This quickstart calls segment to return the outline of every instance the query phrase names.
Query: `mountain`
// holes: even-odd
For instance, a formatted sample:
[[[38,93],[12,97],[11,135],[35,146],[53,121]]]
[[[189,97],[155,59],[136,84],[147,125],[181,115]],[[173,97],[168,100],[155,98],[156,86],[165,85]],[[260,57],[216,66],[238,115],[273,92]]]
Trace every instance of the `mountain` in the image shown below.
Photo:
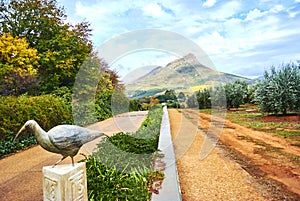
[[[249,84],[252,85],[256,84],[258,81],[261,81],[265,79],[263,75],[260,76],[251,80]]]
[[[199,89],[204,86],[208,87],[220,83],[224,83],[233,82],[239,80],[248,82],[252,81],[250,79],[243,77],[226,73],[216,71],[200,63],[197,59],[193,54],[189,54],[184,57],[173,61],[168,64],[164,67],[159,66],[153,69],[149,72],[143,75],[132,81],[126,85],[126,95],[132,98],[136,98],[144,96],[152,96],[157,94],[163,92],[168,89],[173,89],[177,92],[183,92],[189,94],[191,94],[195,89]]]

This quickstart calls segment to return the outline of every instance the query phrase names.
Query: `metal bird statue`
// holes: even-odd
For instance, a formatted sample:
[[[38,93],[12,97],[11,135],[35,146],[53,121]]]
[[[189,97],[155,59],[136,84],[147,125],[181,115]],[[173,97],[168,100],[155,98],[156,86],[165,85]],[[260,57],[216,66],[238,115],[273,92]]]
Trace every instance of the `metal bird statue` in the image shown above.
[[[36,138],[38,144],[46,150],[50,152],[61,154],[63,157],[58,161],[57,161],[53,167],[55,166],[69,156],[71,157],[73,166],[74,166],[74,161],[73,157],[77,154],[79,150],[82,145],[95,139],[102,136],[108,136],[101,132],[92,130],[78,126],[74,125],[59,125],[51,129],[47,132],[40,127],[37,122],[33,120],[27,121],[16,135],[14,140],[18,137],[21,132],[27,129],[32,130]]]

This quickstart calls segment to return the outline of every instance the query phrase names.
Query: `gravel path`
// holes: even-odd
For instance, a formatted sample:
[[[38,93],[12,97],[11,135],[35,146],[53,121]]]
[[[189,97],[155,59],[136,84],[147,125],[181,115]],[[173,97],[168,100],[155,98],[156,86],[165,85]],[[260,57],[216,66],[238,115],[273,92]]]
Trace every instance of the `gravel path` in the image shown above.
[[[177,165],[183,201],[218,200],[239,200],[243,201],[248,200],[262,201],[267,199],[262,196],[257,188],[251,177],[240,165],[224,156],[223,151],[220,147],[216,147],[209,155],[209,156],[202,160],[199,159],[199,155],[200,149],[203,143],[204,139],[199,130],[195,130],[195,125],[181,113],[173,109],[169,111],[172,136],[174,142],[175,154],[178,149],[182,149],[182,144],[188,144],[181,140],[176,140],[176,138],[183,139],[183,135],[191,135],[191,133],[196,132],[192,142],[185,153],[179,152],[180,157],[177,157]]]
[[[43,200],[42,185],[42,167],[52,165],[62,157],[59,155],[48,152],[39,146],[34,147],[20,152],[0,160],[0,170],[1,174],[0,179],[0,201],[39,201]],[[100,130],[109,135],[123,131],[124,132],[132,132],[138,129],[141,124],[144,120],[148,112],[132,112],[112,118],[106,120],[95,124],[89,125],[88,128],[93,129]],[[81,149],[78,153],[91,154],[99,140],[96,140],[85,145]],[[84,159],[82,155],[77,155],[74,160],[77,161]],[[62,162],[64,163],[62,164],[71,163],[71,159],[69,158]]]

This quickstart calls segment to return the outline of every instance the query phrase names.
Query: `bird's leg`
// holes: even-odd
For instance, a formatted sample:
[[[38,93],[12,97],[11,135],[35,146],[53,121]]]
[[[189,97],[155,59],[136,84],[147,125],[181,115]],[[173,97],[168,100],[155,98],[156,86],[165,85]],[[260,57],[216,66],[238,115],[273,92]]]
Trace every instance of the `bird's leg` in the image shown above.
[[[62,158],[55,163],[52,167],[53,168],[59,163],[65,159],[66,157],[67,156],[63,156],[63,158]]]
[[[71,156],[72,162],[73,167],[74,165],[74,158]]]

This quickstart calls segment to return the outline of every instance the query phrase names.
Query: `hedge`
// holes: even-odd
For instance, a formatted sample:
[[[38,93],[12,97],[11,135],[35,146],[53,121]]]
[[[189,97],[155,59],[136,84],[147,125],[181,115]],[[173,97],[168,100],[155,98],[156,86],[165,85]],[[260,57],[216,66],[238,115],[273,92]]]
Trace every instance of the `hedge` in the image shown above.
[[[18,131],[26,121],[32,119],[36,120],[43,129],[47,131],[51,128],[57,125],[66,123],[71,125],[72,121],[72,117],[66,105],[63,100],[52,95],[47,95],[32,97],[24,95],[18,97],[12,96],[0,96],[0,152],[0,157],[5,154],[9,153],[11,151],[15,151],[15,149],[21,149],[30,144],[35,143],[35,141],[32,137],[33,133],[29,133],[21,135],[19,141],[16,142],[21,144],[19,145],[12,142],[12,140]]]
[[[160,132],[160,126],[163,112],[161,108],[157,108],[149,111],[148,116],[137,132],[128,134],[124,133],[120,133],[108,138],[104,138],[98,145],[98,151],[88,158],[86,159],[88,187],[88,196],[90,201],[97,200],[149,200],[151,196],[153,181],[163,180],[163,172],[153,170],[153,159],[157,154],[158,140]]]

